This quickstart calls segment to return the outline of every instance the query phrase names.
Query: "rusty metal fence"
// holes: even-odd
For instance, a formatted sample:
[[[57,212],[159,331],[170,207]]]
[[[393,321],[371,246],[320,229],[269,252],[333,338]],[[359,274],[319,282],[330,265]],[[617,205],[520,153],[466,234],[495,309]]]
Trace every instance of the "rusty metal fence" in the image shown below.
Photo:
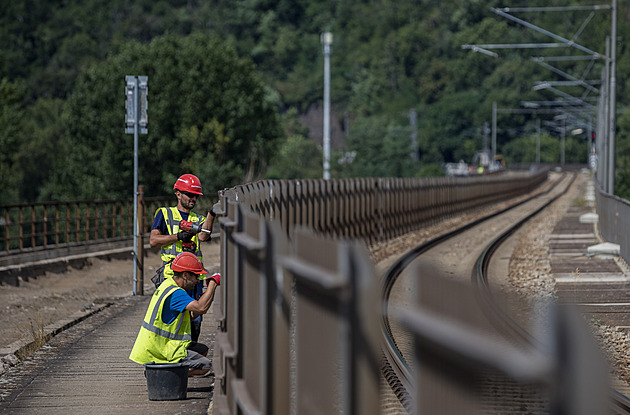
[[[266,221],[236,202],[223,199],[225,216],[220,218],[222,253],[222,272],[226,277],[216,295],[214,308],[220,327],[215,343],[214,361],[215,383],[213,414],[286,414],[295,413],[328,414],[335,413],[378,414],[379,361],[377,325],[367,323],[378,321],[377,280],[366,253],[356,246],[316,235],[309,230],[296,227],[291,247],[277,223]]]
[[[417,283],[410,304],[392,306],[392,317],[405,327],[414,341],[412,377],[415,381],[411,414],[473,415],[530,413],[557,415],[563,414],[582,415],[612,413],[608,403],[610,387],[606,362],[592,333],[578,310],[568,305],[559,305],[552,302],[535,304],[537,311],[527,331],[535,335],[535,340],[525,344],[503,334],[504,323],[497,323],[496,315],[488,316],[479,305],[479,293],[469,284],[441,277],[432,268],[411,267],[408,271]],[[508,304],[515,304],[516,298],[503,297],[503,309],[518,312]]]
[[[224,276],[221,289],[217,291],[214,308],[219,324],[213,358],[216,381],[213,402],[213,414],[380,414],[379,390],[380,374],[380,308],[379,285],[375,271],[364,248],[360,247],[359,240],[368,243],[389,238],[414,229],[429,221],[467,209],[530,191],[546,179],[547,172],[532,176],[488,177],[469,179],[387,179],[263,181],[224,190],[220,196],[219,222],[221,230],[221,271]]]
[[[83,252],[91,245],[100,245],[94,249],[101,249],[104,244],[127,246],[132,245],[133,229],[133,199],[119,200],[76,201],[68,202],[47,202],[9,205],[0,205],[0,265],[14,265],[24,261],[26,254],[33,260],[47,258],[47,255],[58,256],[60,252],[70,252],[74,249]],[[139,209],[144,217],[144,233],[149,233],[155,211],[158,207],[174,205],[174,196],[145,198],[139,195]],[[201,199],[198,208],[203,211],[211,206],[212,201]]]
[[[331,239],[300,226],[296,227],[290,242],[277,223],[266,220],[235,201],[223,199],[220,223],[222,231],[222,285],[215,295],[214,312],[219,324],[213,355],[215,382],[212,413],[217,415],[292,414],[328,415],[341,414],[378,415],[385,405],[381,401],[381,362],[380,341],[381,286],[366,250],[354,241],[342,241]],[[532,392],[550,400],[549,413],[600,414],[608,397],[605,366],[595,343],[583,322],[575,313],[556,308],[545,318],[544,341],[528,349],[517,348],[504,339],[480,316],[470,286],[429,277],[436,273],[412,269],[424,284],[417,291],[417,305],[394,308],[395,316],[415,338],[416,386],[412,406],[415,414],[482,414],[492,409],[518,406],[510,393],[504,402],[492,391],[500,386],[487,379],[500,374],[502,384],[531,386]],[[588,388],[574,378],[578,372],[580,379],[588,379]]]
[[[340,238],[360,239],[368,243],[390,239],[416,229],[421,225],[462,211],[527,193],[546,180],[548,172],[542,171],[534,175],[527,173],[515,173],[508,175],[463,178],[451,177],[427,178],[380,178],[325,180],[286,180],[260,181],[223,190],[224,196],[239,203],[268,220],[277,222],[289,238],[295,226],[304,226],[317,232]]]
[[[288,236],[295,225],[303,225],[321,233],[340,237],[365,239],[369,242],[390,238],[413,229],[420,223],[531,190],[546,178],[546,171],[535,176],[521,175],[463,178],[400,179],[390,178],[333,180],[260,181],[225,190],[241,203],[245,203],[251,210],[271,220],[277,221]],[[110,200],[30,203],[0,206],[0,261],[6,265],[11,263],[9,258],[18,254],[53,251],[68,247],[115,241],[128,242],[133,236],[133,199],[123,200]],[[144,218],[145,232],[149,231],[154,212],[159,207],[173,204],[173,197],[139,198]],[[206,198],[199,200],[198,210],[208,209],[214,201]]]

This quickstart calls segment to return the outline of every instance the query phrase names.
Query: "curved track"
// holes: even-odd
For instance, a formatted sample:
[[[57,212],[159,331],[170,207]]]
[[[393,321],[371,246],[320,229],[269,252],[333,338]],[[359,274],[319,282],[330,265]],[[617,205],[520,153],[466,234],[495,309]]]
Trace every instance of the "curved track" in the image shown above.
[[[524,343],[536,342],[526,329],[510,317],[497,304],[491,293],[487,278],[487,269],[492,255],[503,242],[525,223],[545,209],[551,204],[565,194],[575,179],[575,175],[564,175],[561,179],[556,181],[549,189],[494,213],[488,215],[429,241],[413,249],[403,256],[388,270],[383,279],[384,315],[382,325],[384,337],[384,363],[383,372],[392,389],[407,411],[411,413],[413,404],[411,396],[414,382],[408,356],[413,348],[411,339],[389,320],[388,305],[394,286],[407,268],[423,254],[479,226],[488,226],[498,221],[498,218],[511,212],[520,212],[508,214],[518,216],[507,219],[511,225],[497,235],[482,251],[473,264],[464,260],[472,270],[472,284],[476,287],[481,301],[499,323],[504,331],[510,332],[510,336]],[[629,413],[628,398],[613,390],[616,413]]]

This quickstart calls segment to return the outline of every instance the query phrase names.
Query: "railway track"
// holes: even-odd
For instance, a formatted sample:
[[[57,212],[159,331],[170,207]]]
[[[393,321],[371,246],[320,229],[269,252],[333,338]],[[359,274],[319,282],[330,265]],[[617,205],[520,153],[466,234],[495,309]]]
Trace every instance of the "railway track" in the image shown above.
[[[488,272],[493,254],[525,223],[548,207],[566,193],[576,178],[574,174],[566,174],[545,191],[469,223],[418,246],[399,259],[386,273],[383,279],[383,294],[385,302],[383,324],[385,358],[383,372],[390,386],[406,410],[411,413],[417,410],[417,385],[413,371],[414,339],[407,329],[390,317],[398,307],[409,307],[414,301],[410,296],[418,284],[410,269],[433,269],[443,274],[441,278],[464,281],[474,287],[475,296],[484,306],[484,313],[496,328],[514,343],[525,349],[538,341],[531,335],[525,319],[520,314],[516,317],[504,307],[500,306],[488,280]],[[567,408],[544,393],[541,385],[528,382],[520,384],[504,377],[497,377],[496,374],[476,378],[476,382],[484,385],[482,389],[492,391],[490,396],[484,397],[483,413],[558,413]],[[609,403],[610,413],[630,413],[629,399],[617,391],[611,390]],[[493,241],[483,246],[481,241]],[[448,259],[449,255],[454,253],[454,258]],[[390,302],[398,304],[390,307]]]

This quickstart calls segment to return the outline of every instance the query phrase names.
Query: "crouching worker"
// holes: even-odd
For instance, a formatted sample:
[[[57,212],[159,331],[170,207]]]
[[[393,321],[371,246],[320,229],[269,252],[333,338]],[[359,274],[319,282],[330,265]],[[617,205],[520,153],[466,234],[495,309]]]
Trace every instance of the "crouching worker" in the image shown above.
[[[202,262],[192,253],[184,252],[179,255],[173,260],[171,267],[174,272],[173,278],[168,278],[157,288],[152,297],[143,322],[129,358],[133,361],[140,364],[163,363],[175,363],[182,362],[189,367],[189,376],[201,376],[209,374],[211,369],[211,362],[207,357],[208,347],[197,342],[191,348],[191,320],[207,312],[211,306],[216,288],[220,283],[220,275],[216,274],[209,277],[207,288],[198,300],[192,299],[185,290],[192,290],[199,281],[207,278],[208,271],[204,269]]]

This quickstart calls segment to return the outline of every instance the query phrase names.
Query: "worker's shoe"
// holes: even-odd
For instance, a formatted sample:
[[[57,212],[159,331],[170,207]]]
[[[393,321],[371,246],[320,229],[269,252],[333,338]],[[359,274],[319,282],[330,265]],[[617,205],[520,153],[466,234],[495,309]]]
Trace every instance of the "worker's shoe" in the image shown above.
[[[190,369],[189,372],[188,376],[191,377],[208,377],[212,375],[213,373],[212,369]]]

